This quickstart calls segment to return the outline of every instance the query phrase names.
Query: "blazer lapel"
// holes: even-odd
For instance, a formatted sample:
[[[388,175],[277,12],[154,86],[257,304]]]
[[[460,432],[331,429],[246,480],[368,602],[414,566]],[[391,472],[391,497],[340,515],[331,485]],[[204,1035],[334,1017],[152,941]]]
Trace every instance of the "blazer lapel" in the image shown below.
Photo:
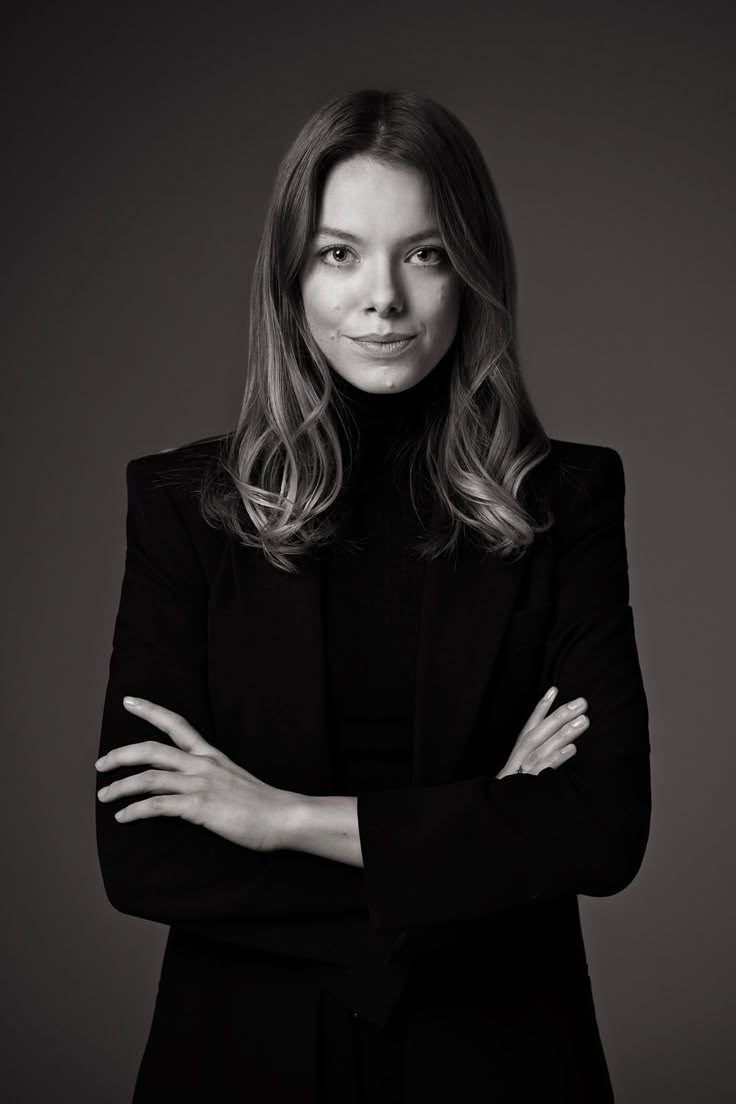
[[[299,559],[299,574],[289,574],[271,565],[261,553],[232,544],[233,568],[237,593],[238,618],[247,628],[238,642],[253,693],[248,703],[248,721],[261,735],[259,766],[268,768],[268,779],[277,778],[276,785],[298,792],[327,795],[335,792],[328,736],[326,708],[322,590],[322,568],[318,559],[308,555]]]
[[[526,563],[524,559],[512,563],[461,541],[454,558],[444,556],[430,561],[426,564],[417,660],[415,706],[414,752],[412,781],[415,786],[439,784],[452,780],[472,731],[484,691],[521,583]]]

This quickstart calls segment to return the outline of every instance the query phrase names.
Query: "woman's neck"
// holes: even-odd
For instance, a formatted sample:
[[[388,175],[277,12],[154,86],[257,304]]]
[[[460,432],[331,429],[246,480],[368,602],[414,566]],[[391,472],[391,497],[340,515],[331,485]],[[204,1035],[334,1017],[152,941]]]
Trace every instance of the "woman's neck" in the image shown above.
[[[424,377],[411,387],[398,392],[370,392],[362,389],[331,368],[334,391],[343,401],[359,427],[381,427],[390,428],[420,419],[427,413],[431,404],[443,394],[447,402],[451,359],[446,356]]]

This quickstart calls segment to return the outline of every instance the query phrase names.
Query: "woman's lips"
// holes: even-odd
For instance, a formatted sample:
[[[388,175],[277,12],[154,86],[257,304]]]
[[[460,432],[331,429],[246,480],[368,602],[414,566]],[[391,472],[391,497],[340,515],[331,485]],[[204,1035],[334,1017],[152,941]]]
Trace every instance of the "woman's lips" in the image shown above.
[[[354,338],[348,338],[352,343],[365,354],[375,358],[383,358],[399,356],[411,345],[417,335],[412,335],[411,337],[397,341],[389,341],[383,342]]]

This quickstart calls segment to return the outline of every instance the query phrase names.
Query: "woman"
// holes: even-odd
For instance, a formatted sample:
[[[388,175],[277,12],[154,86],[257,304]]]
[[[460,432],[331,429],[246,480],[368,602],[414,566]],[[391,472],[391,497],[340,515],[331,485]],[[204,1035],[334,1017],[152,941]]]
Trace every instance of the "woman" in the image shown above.
[[[116,909],[170,926],[154,1014],[135,1089],[134,1104],[166,1100],[341,1101],[560,1100],[589,1103],[614,1099],[596,1022],[576,895],[611,896],[629,885],[643,861],[650,816],[648,717],[629,602],[622,461],[615,449],[548,438],[535,414],[516,361],[513,252],[495,190],[475,141],[452,113],[417,93],[366,90],[329,102],[309,119],[280,166],[254,271],[249,365],[241,414],[234,432],[129,461],[127,553],[102,723],[97,833],[105,890]]]

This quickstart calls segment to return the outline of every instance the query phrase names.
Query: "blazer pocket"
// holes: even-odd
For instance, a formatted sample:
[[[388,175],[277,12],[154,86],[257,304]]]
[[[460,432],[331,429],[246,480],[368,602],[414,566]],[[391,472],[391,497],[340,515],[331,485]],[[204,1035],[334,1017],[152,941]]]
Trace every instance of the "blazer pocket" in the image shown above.
[[[550,601],[543,604],[523,609],[513,614],[509,621],[504,640],[504,649],[509,650],[515,650],[545,643],[549,635],[554,617],[554,602]]]

